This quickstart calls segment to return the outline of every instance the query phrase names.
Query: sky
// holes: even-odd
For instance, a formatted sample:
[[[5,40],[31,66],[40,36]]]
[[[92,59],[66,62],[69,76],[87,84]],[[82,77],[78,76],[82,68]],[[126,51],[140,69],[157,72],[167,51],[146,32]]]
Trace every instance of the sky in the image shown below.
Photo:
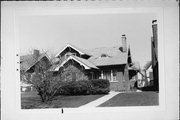
[[[50,53],[55,54],[59,52],[68,42],[82,49],[90,49],[100,47],[104,47],[121,46],[121,38],[122,34],[126,34],[127,39],[127,43],[131,50],[132,60],[140,62],[141,67],[147,61],[151,61],[151,47],[152,25],[152,20],[156,18],[155,14],[147,13],[131,13],[127,14],[96,14],[74,15],[51,15],[35,16],[21,16],[18,22],[18,33],[20,44],[20,54],[22,55],[30,53],[33,49],[37,49],[47,51],[47,49]]]

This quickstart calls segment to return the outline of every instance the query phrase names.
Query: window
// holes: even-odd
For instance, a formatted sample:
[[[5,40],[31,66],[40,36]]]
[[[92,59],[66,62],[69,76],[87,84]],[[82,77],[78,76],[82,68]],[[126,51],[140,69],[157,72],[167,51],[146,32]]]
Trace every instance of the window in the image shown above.
[[[113,80],[111,81],[117,81],[117,70],[113,70]]]
[[[66,60],[70,55],[76,56],[76,53],[67,52],[65,55]]]
[[[102,74],[101,72],[102,76],[100,76],[101,79],[103,75],[103,80],[104,79],[106,79],[110,81],[111,82],[117,82],[117,70],[105,70],[107,71],[103,71]]]
[[[106,79],[110,81],[111,81],[111,71],[104,71],[103,75],[104,73],[104,79]]]
[[[105,54],[101,54],[101,57],[107,57],[109,55]]]
[[[112,57],[107,54],[103,53],[102,53],[100,57],[98,58],[104,58],[109,57],[107,58]]]

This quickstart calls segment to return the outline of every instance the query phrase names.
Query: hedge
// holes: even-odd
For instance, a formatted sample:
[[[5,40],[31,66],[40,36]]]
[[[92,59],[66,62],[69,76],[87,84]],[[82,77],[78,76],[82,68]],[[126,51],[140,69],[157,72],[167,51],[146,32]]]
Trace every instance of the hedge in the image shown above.
[[[90,94],[90,89],[91,85],[89,81],[85,80],[80,80],[82,81],[72,81],[62,82],[61,85],[60,89],[58,90],[57,95],[86,95]]]
[[[91,90],[91,94],[108,94],[110,90],[109,87],[110,85],[109,80],[103,79],[93,79],[95,80],[91,80],[92,89]]]
[[[110,90],[109,91],[109,87],[110,85],[109,80],[101,79],[97,79],[95,80],[88,80],[72,81],[66,81],[61,83],[61,86],[58,91],[56,95],[81,95],[98,94],[108,94]]]

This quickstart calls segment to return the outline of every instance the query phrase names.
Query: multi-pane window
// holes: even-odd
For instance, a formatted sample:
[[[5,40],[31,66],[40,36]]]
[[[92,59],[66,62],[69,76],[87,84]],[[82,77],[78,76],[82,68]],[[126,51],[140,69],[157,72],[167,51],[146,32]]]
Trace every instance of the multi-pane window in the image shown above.
[[[102,79],[106,79],[110,81],[111,82],[117,82],[118,81],[117,78],[117,70],[106,70],[104,71],[102,70],[100,75],[99,73],[97,78]]]
[[[108,71],[103,71],[103,79],[107,79],[111,82],[117,81],[117,70],[106,70]]]
[[[109,71],[105,71],[103,72],[104,76],[103,74],[104,77],[103,78],[108,80],[111,81],[111,72]]]

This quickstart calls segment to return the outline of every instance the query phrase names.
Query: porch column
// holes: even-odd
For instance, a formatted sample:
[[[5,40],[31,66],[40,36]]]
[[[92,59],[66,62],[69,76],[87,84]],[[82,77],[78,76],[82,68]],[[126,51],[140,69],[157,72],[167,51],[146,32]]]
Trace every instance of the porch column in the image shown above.
[[[101,71],[101,79],[103,79],[103,71]]]
[[[113,70],[111,70],[111,81],[113,81]]]

